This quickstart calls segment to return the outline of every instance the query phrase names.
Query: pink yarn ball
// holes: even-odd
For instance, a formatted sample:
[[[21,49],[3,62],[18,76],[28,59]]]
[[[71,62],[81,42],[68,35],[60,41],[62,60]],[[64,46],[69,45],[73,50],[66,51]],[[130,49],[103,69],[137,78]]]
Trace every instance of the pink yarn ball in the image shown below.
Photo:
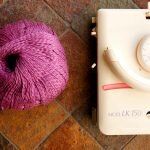
[[[15,23],[9,24],[4,27],[0,29],[0,107],[2,110],[5,109],[15,108],[16,109],[27,109],[41,104],[45,104],[50,102],[56,98],[64,89],[68,80],[68,70],[66,58],[64,50],[59,41],[54,31],[43,23],[27,21],[28,20],[23,20]]]

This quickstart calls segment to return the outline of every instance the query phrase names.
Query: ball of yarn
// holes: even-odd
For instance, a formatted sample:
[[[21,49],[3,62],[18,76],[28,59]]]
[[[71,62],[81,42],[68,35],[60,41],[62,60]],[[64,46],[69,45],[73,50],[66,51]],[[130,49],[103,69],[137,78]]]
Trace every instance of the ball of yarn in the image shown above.
[[[29,21],[27,20],[23,20],[10,24],[5,25],[3,28],[0,28],[0,108],[1,110],[13,108],[16,109],[28,109],[41,104],[46,104],[50,102],[56,98],[64,89],[66,85],[68,78],[68,71],[66,58],[64,50],[59,41],[54,31],[43,23]]]

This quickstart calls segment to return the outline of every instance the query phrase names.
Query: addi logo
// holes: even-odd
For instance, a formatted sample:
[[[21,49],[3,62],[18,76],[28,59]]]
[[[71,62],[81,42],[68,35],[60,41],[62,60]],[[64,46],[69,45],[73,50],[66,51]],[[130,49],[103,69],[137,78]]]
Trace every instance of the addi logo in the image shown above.
[[[108,116],[111,117],[121,117],[126,118],[124,117],[128,118],[127,117],[133,118],[131,117],[137,118],[142,116],[143,115],[143,111],[135,109],[131,110],[125,110],[110,112],[108,112]]]

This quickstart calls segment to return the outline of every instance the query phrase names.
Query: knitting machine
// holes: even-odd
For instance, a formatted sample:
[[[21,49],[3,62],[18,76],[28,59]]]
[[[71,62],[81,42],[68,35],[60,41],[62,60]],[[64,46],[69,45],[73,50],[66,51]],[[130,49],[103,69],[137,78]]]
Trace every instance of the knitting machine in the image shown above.
[[[91,34],[97,37],[98,49],[97,63],[98,75],[98,124],[100,129],[104,134],[111,135],[117,135],[140,134],[150,134],[150,68],[150,7],[147,9],[102,9],[98,10],[97,17],[92,19],[94,24],[96,20],[96,28],[94,28]]]

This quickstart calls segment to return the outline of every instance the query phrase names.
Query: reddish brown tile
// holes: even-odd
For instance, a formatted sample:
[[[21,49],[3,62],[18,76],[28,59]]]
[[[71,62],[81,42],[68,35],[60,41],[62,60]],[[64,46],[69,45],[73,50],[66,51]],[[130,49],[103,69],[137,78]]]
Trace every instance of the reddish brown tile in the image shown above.
[[[87,47],[82,41],[75,33],[70,30],[64,34],[61,38],[61,42],[65,49],[67,57],[69,69],[69,81],[65,90],[61,96],[59,98],[60,101],[68,111],[72,111],[74,110],[84,102],[85,102],[91,93],[90,94],[89,78],[90,66],[91,62],[90,55],[90,50],[87,49]]]
[[[141,8],[147,8],[147,2],[148,4],[149,0],[133,0],[133,2],[134,2]]]
[[[34,108],[30,110],[20,111],[10,110],[2,112],[0,112],[0,121],[1,119],[0,126],[0,131],[5,135],[15,144],[21,149],[28,149],[26,150],[32,149],[36,146],[55,129],[62,123],[67,116],[67,115],[64,111],[60,105],[55,102],[52,102],[52,103],[46,106],[42,106]]]
[[[131,150],[135,149],[136,150],[149,150],[150,148],[150,136],[149,135],[145,136],[144,135],[140,136],[136,136],[124,149],[125,150]]]
[[[0,5],[3,4],[3,0],[0,0]]]
[[[16,147],[9,142],[1,133],[0,136],[0,149],[3,150],[16,150]]]
[[[21,0],[9,0],[4,3],[0,9],[0,24],[1,26],[7,23],[16,21],[21,19],[25,19],[38,20],[42,21],[53,27],[56,31],[58,35],[59,35],[65,31],[68,26],[68,24],[63,21],[52,9],[48,7],[49,6],[42,1],[40,0],[25,0],[27,1]]]
[[[71,22],[73,17],[73,16],[77,15],[85,8],[86,8],[91,1],[92,0],[64,0],[66,1],[62,0],[45,0],[50,6],[51,7],[63,18],[69,22]]]
[[[97,125],[93,124],[92,119],[92,107],[91,109],[92,97],[87,103],[82,106],[73,113],[73,116],[81,125],[82,126],[93,136],[104,149],[111,149],[116,150],[121,149],[135,136],[107,136],[101,133],[98,128]]]
[[[102,149],[98,143],[86,132],[82,129],[78,123],[71,117],[69,118],[68,118],[66,122],[61,125],[58,129],[53,132],[43,145],[41,145],[40,149],[45,150],[43,149],[52,150],[100,150]]]

